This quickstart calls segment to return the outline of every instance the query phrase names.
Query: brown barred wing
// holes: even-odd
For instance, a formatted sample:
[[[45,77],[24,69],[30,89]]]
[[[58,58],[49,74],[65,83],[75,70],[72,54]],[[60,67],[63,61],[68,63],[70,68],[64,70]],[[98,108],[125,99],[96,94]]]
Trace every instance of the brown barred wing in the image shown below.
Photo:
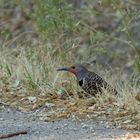
[[[105,80],[95,73],[93,72],[88,72],[84,79],[83,80],[83,84],[82,88],[87,92],[90,94],[94,94],[92,95],[99,93],[97,92],[102,92],[102,88],[112,87],[105,81]]]

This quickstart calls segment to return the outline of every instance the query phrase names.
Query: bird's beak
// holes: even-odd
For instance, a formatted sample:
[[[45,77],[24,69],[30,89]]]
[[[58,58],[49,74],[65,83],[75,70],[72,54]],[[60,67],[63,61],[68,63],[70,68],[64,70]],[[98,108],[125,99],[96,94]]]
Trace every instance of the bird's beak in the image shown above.
[[[70,68],[58,68],[57,71],[65,71],[73,73],[75,76],[76,74],[76,72],[69,67]]]
[[[58,68],[57,71],[70,71],[70,69],[68,68]]]

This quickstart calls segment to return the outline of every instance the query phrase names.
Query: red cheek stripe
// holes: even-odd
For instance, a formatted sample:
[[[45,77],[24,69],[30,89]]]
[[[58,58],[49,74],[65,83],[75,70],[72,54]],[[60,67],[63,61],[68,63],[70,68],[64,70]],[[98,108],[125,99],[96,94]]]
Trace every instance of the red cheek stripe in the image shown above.
[[[74,70],[70,70],[70,72],[74,74],[75,75],[76,75],[76,71]]]

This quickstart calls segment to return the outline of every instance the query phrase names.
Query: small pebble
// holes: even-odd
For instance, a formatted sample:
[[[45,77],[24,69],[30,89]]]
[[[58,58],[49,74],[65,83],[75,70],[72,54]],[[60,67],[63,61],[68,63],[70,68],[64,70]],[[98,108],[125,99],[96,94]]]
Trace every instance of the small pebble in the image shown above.
[[[63,127],[67,127],[68,125],[66,122]]]
[[[94,128],[91,126],[90,125],[90,130],[91,132],[95,132]]]
[[[89,126],[86,124],[82,123],[82,127],[83,129],[87,129]]]
[[[5,118],[0,118],[0,121],[3,121],[4,119]]]

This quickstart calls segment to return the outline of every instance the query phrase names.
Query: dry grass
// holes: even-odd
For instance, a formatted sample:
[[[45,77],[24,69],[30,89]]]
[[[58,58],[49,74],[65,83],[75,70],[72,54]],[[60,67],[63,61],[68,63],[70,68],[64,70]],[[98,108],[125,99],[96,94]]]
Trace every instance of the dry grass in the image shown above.
[[[64,65],[70,65],[66,63],[72,56],[68,53],[64,60],[64,56],[61,51],[56,48],[54,52],[46,50],[45,46],[41,45],[37,48],[27,48],[22,46],[14,49],[5,49],[0,51],[0,102],[5,105],[8,105],[22,111],[29,111],[37,109],[41,109],[37,116],[41,119],[46,120],[54,120],[64,118],[72,117],[85,118],[104,119],[108,119],[110,123],[110,126],[114,125],[114,126],[127,128],[132,129],[140,129],[140,106],[139,102],[135,99],[135,95],[139,90],[138,85],[138,77],[128,80],[128,78],[123,78],[123,76],[119,74],[109,74],[111,72],[99,71],[101,75],[102,75],[106,78],[108,82],[115,86],[120,94],[119,96],[115,96],[105,90],[104,89],[104,94],[96,98],[86,98],[84,94],[78,86],[74,77],[66,73],[58,73],[56,70],[57,67]]]
[[[126,136],[121,138],[116,138],[112,140],[139,140],[140,138],[140,134],[128,134],[130,133],[126,134]]]

